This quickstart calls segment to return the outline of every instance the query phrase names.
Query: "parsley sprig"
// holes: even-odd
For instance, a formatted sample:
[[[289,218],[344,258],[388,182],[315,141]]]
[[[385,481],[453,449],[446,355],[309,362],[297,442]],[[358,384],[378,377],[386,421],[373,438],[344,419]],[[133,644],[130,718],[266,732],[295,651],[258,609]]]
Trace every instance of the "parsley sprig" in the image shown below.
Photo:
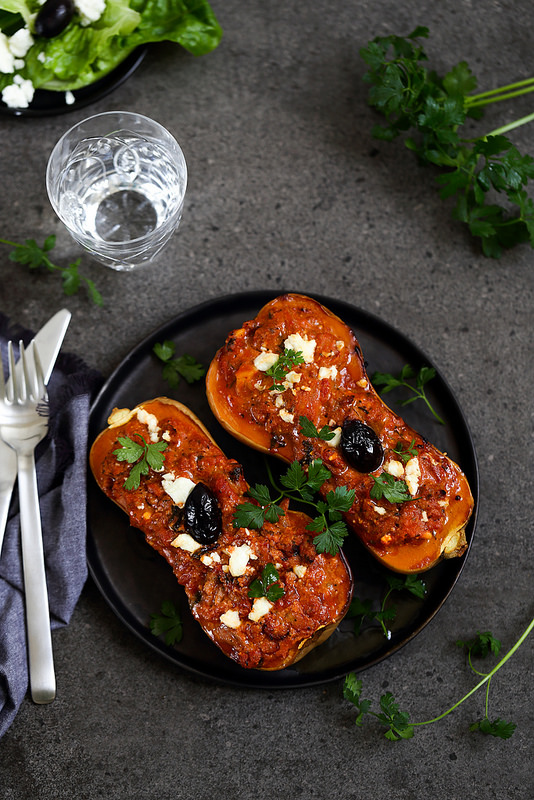
[[[426,393],[425,388],[426,384],[435,377],[436,371],[433,367],[423,366],[417,372],[410,364],[405,364],[398,375],[376,371],[371,378],[372,384],[377,387],[380,393],[384,394],[388,393],[397,388],[403,387],[409,390],[413,395],[399,403],[402,406],[406,406],[414,402],[419,399],[424,401],[428,408],[439,423],[445,424],[443,419],[439,416],[432,406]],[[415,378],[415,384],[412,382]]]
[[[302,352],[286,348],[271,367],[265,371],[266,375],[271,378],[273,382],[269,391],[283,391],[285,388],[283,381],[288,372],[290,372],[294,366],[301,364],[305,362]]]
[[[415,499],[410,494],[406,482],[401,479],[397,479],[392,475],[383,471],[376,476],[371,475],[373,483],[369,493],[371,498],[378,501],[384,498],[392,503],[408,502]]]
[[[353,597],[346,617],[354,619],[354,633],[358,636],[365,620],[371,621],[375,620],[379,623],[385,637],[389,640],[391,636],[391,631],[385,623],[395,620],[397,613],[397,606],[389,603],[392,593],[397,592],[407,591],[419,599],[423,599],[426,594],[426,586],[424,582],[417,574],[399,575],[389,573],[384,576],[389,587],[382,599],[379,609],[373,609],[371,599],[362,600],[358,597]]]
[[[163,379],[166,380],[171,388],[177,388],[181,377],[185,379],[187,383],[191,384],[199,380],[205,375],[206,371],[205,367],[192,356],[186,353],[175,358],[176,344],[168,339],[163,342],[154,344],[153,353],[163,362],[162,375]]]
[[[279,573],[275,566],[269,562],[263,569],[260,577],[251,582],[248,592],[248,597],[253,598],[257,598],[266,597],[269,601],[274,602],[284,596],[285,592],[282,586],[278,583],[279,579]]]
[[[126,461],[134,465],[131,469],[129,475],[124,484],[124,488],[128,490],[137,489],[140,484],[140,477],[149,473],[149,467],[155,470],[159,470],[163,467],[164,457],[163,452],[167,446],[167,442],[161,441],[147,443],[142,434],[133,434],[141,439],[142,445],[129,437],[118,437],[121,447],[113,451],[118,461]]]
[[[154,636],[159,636],[165,633],[165,643],[170,646],[181,641],[183,633],[183,627],[181,617],[177,609],[171,601],[164,601],[161,606],[160,614],[152,614],[150,617],[150,629]]]
[[[466,62],[459,62],[442,78],[426,68],[428,58],[420,40],[428,36],[429,30],[420,26],[406,37],[395,36],[377,37],[359,51],[368,68],[363,79],[370,84],[369,103],[385,116],[386,124],[373,126],[372,134],[376,138],[390,142],[401,135],[407,148],[414,152],[421,161],[444,169],[437,177],[442,199],[457,197],[453,217],[467,224],[471,234],[481,240],[483,254],[499,258],[503,249],[528,240],[534,247],[534,204],[524,188],[534,176],[534,159],[528,155],[522,155],[503,134],[534,119],[534,112],[483,135],[473,138],[462,133],[467,117],[480,118],[487,104],[509,99],[534,90],[534,77],[496,89],[474,94],[477,82]],[[507,206],[493,203],[493,195],[505,195]]]
[[[248,502],[240,504],[234,512],[234,527],[244,527],[260,529],[266,520],[275,523],[285,513],[280,503],[285,497],[314,507],[316,514],[306,528],[316,534],[313,541],[318,552],[337,553],[341,546],[348,532],[347,527],[342,518],[343,513],[349,511],[354,501],[355,491],[342,486],[329,491],[323,500],[316,500],[316,493],[329,478],[331,474],[320,459],[315,459],[306,471],[298,461],[294,461],[280,478],[282,487],[277,487],[268,464],[267,469],[272,486],[279,494],[273,499],[267,486],[260,483],[249,489],[249,494],[259,505]]]
[[[335,433],[328,425],[324,425],[319,431],[314,423],[305,416],[299,416],[300,431],[303,436],[310,438],[317,438],[324,441],[329,441],[335,437]]]
[[[487,674],[474,669],[469,657],[470,668],[482,678],[473,688],[451,707],[434,718],[421,722],[411,722],[408,713],[400,710],[391,691],[380,698],[381,712],[371,711],[372,701],[361,698],[363,684],[352,671],[346,676],[343,688],[343,695],[357,710],[356,724],[361,727],[366,715],[374,716],[386,728],[385,737],[392,741],[414,737],[414,728],[439,722],[450,714],[486,684],[485,709],[484,717],[470,725],[470,730],[504,739],[508,739],[513,735],[516,725],[498,718],[492,721],[489,718],[489,689],[492,678],[518,649],[534,628],[534,617],[525,630],[510,649]],[[497,655],[500,650],[500,642],[488,632],[477,635],[474,639],[467,642],[459,641],[459,645],[467,648],[470,657],[474,655],[486,656],[490,653]]]
[[[81,259],[76,260],[65,267],[54,264],[49,257],[48,253],[55,247],[56,239],[55,235],[50,235],[45,240],[41,248],[34,239],[27,239],[23,244],[0,238],[0,243],[15,248],[8,254],[11,261],[27,265],[30,270],[36,270],[43,267],[50,272],[60,272],[64,294],[70,296],[78,292],[80,286],[84,284],[92,301],[99,306],[103,306],[103,299],[92,280],[80,274],[79,267]]]

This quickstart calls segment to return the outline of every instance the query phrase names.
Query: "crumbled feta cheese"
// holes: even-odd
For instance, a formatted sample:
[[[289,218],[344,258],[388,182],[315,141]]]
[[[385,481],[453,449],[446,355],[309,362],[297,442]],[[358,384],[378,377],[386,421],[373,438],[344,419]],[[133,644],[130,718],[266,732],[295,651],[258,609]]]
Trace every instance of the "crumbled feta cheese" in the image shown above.
[[[299,383],[301,379],[301,374],[294,371],[289,371],[286,375],[283,383],[286,388],[292,388],[294,383]]]
[[[316,340],[308,340],[307,338],[303,338],[298,332],[294,334],[291,334],[285,339],[284,344],[285,348],[301,353],[305,363],[313,363],[316,344]]]
[[[337,375],[338,371],[336,366],[334,365],[330,367],[323,367],[325,366],[320,367],[318,376],[320,380],[325,379],[334,379]]]
[[[214,563],[220,563],[221,559],[218,552],[215,551],[210,554],[205,554],[200,557],[201,562],[208,566],[213,566]]]
[[[46,60],[46,55],[44,51],[40,51],[37,56],[37,60],[42,63],[44,63]]]
[[[364,389],[367,388],[368,384],[368,381],[364,378],[363,378],[358,381],[357,380],[357,385]]]
[[[336,346],[339,351],[343,350],[344,346],[344,342],[341,340],[337,340],[336,342]]]
[[[248,544],[245,544],[233,547],[230,552],[229,567],[230,574],[235,577],[238,577],[245,574],[249,560],[253,554],[252,550]]]
[[[381,506],[373,505],[373,508],[376,513],[380,515],[382,515],[386,514],[386,510],[382,507]]]
[[[34,93],[34,88],[32,83],[29,79],[24,80],[19,76],[15,76],[13,84],[6,86],[2,91],[2,100],[8,107],[20,109],[27,108],[33,99]]]
[[[263,372],[271,368],[278,360],[279,356],[272,352],[261,352],[254,360],[253,364],[256,369]]]
[[[403,464],[399,461],[391,459],[384,466],[384,471],[393,476],[400,479],[404,474],[404,468]]]
[[[164,490],[171,498],[177,506],[183,506],[190,493],[196,485],[193,481],[186,477],[175,477],[174,473],[167,473],[162,476],[162,486]]]
[[[240,620],[238,611],[233,610],[229,610],[224,613],[220,615],[220,621],[229,628],[236,629],[241,625],[241,620]]]
[[[428,522],[428,515],[425,509],[424,511],[423,509],[422,514],[422,519],[424,522]]]
[[[328,439],[328,444],[333,447],[337,447],[340,443],[342,431],[342,427],[336,427],[333,431],[334,435],[329,441]]]
[[[146,424],[148,428],[150,436],[151,441],[155,442],[158,441],[159,428],[156,416],[147,412],[147,411],[142,408],[137,410],[137,418],[142,424]]]
[[[24,26],[14,33],[8,40],[8,47],[13,55],[18,58],[24,58],[34,42],[33,38],[28,28]]]
[[[285,405],[285,401],[283,395],[278,393],[275,398],[274,402],[276,407],[279,408],[283,407]]]
[[[257,622],[262,617],[269,612],[273,604],[265,597],[261,597],[259,598],[255,598],[253,602],[253,606],[251,612],[248,614],[248,618],[252,621]]]
[[[177,548],[182,549],[190,553],[194,553],[202,546],[187,533],[180,533],[171,543],[171,545]]]
[[[416,495],[419,485],[419,480],[421,476],[421,472],[418,458],[411,458],[407,463],[405,469],[405,480],[409,491],[412,496]]]
[[[299,578],[303,578],[308,568],[304,565],[296,565],[293,569],[294,574]]]
[[[170,442],[171,438],[170,432],[165,430],[161,437],[164,440],[168,442]]]
[[[0,31],[0,72],[8,74],[14,72],[14,56],[9,47],[8,37]]]
[[[281,410],[280,408],[279,414],[283,421],[290,423],[293,423],[294,419],[294,414],[293,414],[282,408]]]
[[[75,98],[74,94],[70,91],[66,91],[65,94],[65,102],[67,105],[71,105],[75,103]]]
[[[97,21],[102,15],[106,6],[105,0],[75,0],[75,6],[80,14],[81,18],[81,25],[86,26]]]

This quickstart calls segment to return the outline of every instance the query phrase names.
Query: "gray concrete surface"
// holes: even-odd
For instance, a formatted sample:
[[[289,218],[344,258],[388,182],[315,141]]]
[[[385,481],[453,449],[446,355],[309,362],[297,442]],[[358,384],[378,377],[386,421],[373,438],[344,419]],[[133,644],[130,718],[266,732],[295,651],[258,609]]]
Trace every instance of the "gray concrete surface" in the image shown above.
[[[377,116],[368,108],[359,48],[377,34],[409,32],[417,24],[429,25],[431,63],[440,73],[466,58],[485,89],[530,75],[534,16],[531,2],[500,0],[297,2],[212,2],[226,34],[217,52],[197,60],[168,44],[151,48],[139,71],[115,91],[86,109],[41,119],[0,118],[0,236],[16,240],[58,233],[57,259],[64,264],[80,254],[56,220],[45,195],[44,174],[48,154],[63,130],[90,113],[120,108],[146,113],[173,130],[185,150],[190,176],[183,226],[157,265],[147,272],[119,275],[82,256],[83,268],[103,292],[105,307],[96,310],[82,293],[65,301],[55,276],[29,273],[1,252],[0,310],[33,329],[66,303],[74,314],[65,345],[107,376],[135,344],[162,323],[196,303],[234,291],[291,288],[344,299],[389,321],[427,351],[449,381],[466,414],[478,451],[482,487],[476,540],[460,580],[439,615],[401,651],[361,675],[370,699],[390,689],[415,720],[429,719],[457,700],[475,684],[453,642],[482,630],[492,630],[508,649],[532,618],[533,507],[532,476],[532,315],[534,256],[526,245],[496,261],[484,258],[437,194],[432,172],[417,165],[401,144],[379,144],[370,135]],[[121,625],[89,578],[69,627],[54,634],[58,679],[58,701],[45,708],[26,701],[0,745],[0,796],[6,800],[78,800],[101,797],[117,800],[207,800],[216,796],[246,800],[297,798],[304,800],[427,800],[528,800],[533,797],[532,640],[527,641],[492,682],[490,714],[517,722],[517,732],[508,742],[469,732],[469,724],[484,712],[481,692],[442,722],[419,730],[412,741],[390,744],[372,722],[358,730],[353,709],[342,698],[342,682],[279,692],[230,688],[190,675],[157,656]],[[527,97],[486,113],[487,129],[531,111],[533,100]],[[534,152],[533,125],[512,134],[520,150]]]

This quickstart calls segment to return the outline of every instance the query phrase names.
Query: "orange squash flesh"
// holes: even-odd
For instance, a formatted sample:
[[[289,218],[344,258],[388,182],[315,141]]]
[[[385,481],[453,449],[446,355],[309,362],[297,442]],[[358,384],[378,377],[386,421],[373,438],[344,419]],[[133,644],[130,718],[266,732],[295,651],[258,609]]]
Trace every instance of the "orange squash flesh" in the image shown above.
[[[285,294],[268,303],[255,318],[230,333],[210,365],[206,378],[207,395],[211,409],[222,426],[238,439],[259,450],[276,456],[289,463],[296,460],[304,464],[320,458],[331,472],[331,477],[322,487],[323,494],[341,485],[355,490],[355,502],[344,518],[366,548],[389,569],[404,573],[415,573],[431,568],[442,558],[461,556],[467,548],[465,529],[473,509],[473,497],[467,480],[459,466],[410,427],[384,403],[372,386],[366,373],[360,347],[351,329],[339,318],[315,300],[298,294]],[[303,436],[299,421],[300,416],[306,416],[320,430],[325,424],[338,433],[345,420],[360,420],[370,427],[379,438],[384,451],[382,466],[367,475],[349,465],[337,443]],[[310,362],[294,366],[283,391],[272,391],[273,382],[257,359],[262,353],[280,355],[295,334],[315,345]],[[404,481],[411,491],[409,502],[392,503],[384,498],[374,501],[370,494],[375,478],[385,471]],[[406,462],[395,451],[400,444],[404,452],[414,448],[417,455]]]
[[[128,514],[131,525],[143,532],[148,543],[166,559],[186,593],[192,613],[210,639],[230,658],[246,669],[279,670],[291,665],[331,635],[348,609],[352,592],[352,576],[343,555],[318,554],[313,544],[313,535],[305,529],[310,520],[307,515],[287,509],[277,524],[265,523],[261,530],[233,527],[233,514],[238,505],[252,500],[245,495],[248,487],[239,464],[222,453],[204,426],[187,407],[169,398],[160,397],[143,403],[133,409],[115,409],[108,419],[108,427],[95,439],[90,452],[90,466],[97,483],[106,495]],[[201,545],[193,553],[182,546],[192,544],[182,536],[186,531],[182,513],[168,492],[169,475],[171,480],[181,477],[207,486],[214,494],[222,514],[222,533],[214,543]],[[152,439],[167,442],[163,470],[141,475],[139,489],[126,490],[124,484],[132,465],[118,459],[114,453],[120,446],[119,437],[128,437],[140,443],[139,435],[148,442]],[[249,618],[256,608],[247,591],[268,562],[276,566],[284,593],[257,619]],[[231,558],[245,546],[247,554],[240,564]]]

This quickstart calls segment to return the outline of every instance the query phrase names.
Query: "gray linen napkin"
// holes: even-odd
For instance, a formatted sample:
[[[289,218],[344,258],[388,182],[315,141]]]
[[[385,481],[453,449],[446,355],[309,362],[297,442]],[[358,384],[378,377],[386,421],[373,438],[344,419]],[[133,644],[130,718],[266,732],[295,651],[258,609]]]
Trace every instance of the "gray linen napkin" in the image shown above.
[[[86,366],[76,355],[60,353],[49,383],[50,414],[49,433],[35,452],[52,630],[67,625],[87,577],[86,554],[86,480],[88,420],[91,401],[102,381],[100,374]],[[28,675],[22,566],[20,546],[18,496],[15,486],[0,561],[0,738],[11,724],[28,690]],[[4,353],[7,339],[22,340],[27,344],[32,339],[32,332],[9,326],[5,317],[0,314],[0,343]]]

